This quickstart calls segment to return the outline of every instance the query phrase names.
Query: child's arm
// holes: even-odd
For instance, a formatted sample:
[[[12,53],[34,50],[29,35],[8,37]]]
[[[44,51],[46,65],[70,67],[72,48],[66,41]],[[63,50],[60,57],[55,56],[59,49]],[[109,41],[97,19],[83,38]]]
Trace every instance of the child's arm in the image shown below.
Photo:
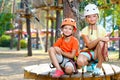
[[[64,55],[66,57],[70,58],[74,58],[76,53],[76,50],[71,50],[73,51],[68,53],[64,52],[61,54]]]
[[[69,53],[64,52],[58,47],[54,47],[55,50],[57,54],[61,54],[66,57],[70,58],[74,58],[76,51],[77,50],[72,50],[72,52],[67,52]]]

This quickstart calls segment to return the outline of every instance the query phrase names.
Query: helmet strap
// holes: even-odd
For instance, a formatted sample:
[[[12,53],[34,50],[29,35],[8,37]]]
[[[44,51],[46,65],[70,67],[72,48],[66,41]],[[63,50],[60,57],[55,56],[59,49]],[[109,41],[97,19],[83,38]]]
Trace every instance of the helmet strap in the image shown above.
[[[96,26],[96,24],[89,24],[89,26]],[[93,29],[92,27],[90,34],[92,35],[93,33]]]
[[[68,35],[65,35],[64,33],[62,34],[66,37],[68,37],[72,36],[72,34]]]

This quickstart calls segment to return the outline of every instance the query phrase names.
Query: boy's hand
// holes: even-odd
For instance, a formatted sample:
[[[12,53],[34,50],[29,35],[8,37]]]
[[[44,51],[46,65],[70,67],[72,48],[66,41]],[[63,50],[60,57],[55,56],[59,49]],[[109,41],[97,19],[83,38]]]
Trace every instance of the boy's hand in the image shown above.
[[[55,50],[57,54],[62,54],[64,52],[58,47],[54,47]]]

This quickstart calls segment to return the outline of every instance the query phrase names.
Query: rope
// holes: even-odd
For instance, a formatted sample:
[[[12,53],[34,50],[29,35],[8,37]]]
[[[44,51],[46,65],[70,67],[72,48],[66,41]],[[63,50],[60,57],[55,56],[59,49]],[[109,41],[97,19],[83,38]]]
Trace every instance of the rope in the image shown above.
[[[42,26],[47,27],[37,18],[39,17],[35,17],[37,16],[32,12],[30,7],[25,0],[23,0],[23,1],[26,6],[26,8],[28,8],[30,12],[36,21],[40,24],[42,24]],[[42,40],[41,36],[40,38],[40,42],[43,43]],[[44,46],[42,45],[41,46],[44,50]]]
[[[120,37],[110,37],[109,39],[113,41],[115,41],[120,40]]]
[[[37,16],[32,12],[30,7],[26,2],[25,0],[23,0],[23,1],[26,6],[26,8],[28,8],[30,12],[35,19],[37,21],[41,24],[43,25],[42,26],[46,27],[43,23],[44,22],[42,22],[37,18],[39,17],[35,17]]]

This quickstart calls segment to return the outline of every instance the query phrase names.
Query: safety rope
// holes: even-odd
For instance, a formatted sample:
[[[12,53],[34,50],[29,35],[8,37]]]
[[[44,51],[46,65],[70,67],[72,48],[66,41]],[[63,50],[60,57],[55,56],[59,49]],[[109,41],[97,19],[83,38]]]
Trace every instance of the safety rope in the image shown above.
[[[46,27],[38,18],[39,17],[35,17],[37,16],[32,12],[30,7],[28,3],[24,0],[23,1],[23,2],[26,6],[26,8],[28,8],[30,12],[36,21],[43,26]],[[40,42],[43,43],[42,40],[41,36],[40,38]],[[44,49],[44,47],[45,46],[41,45],[42,49]]]
[[[42,26],[47,27],[43,24],[44,23],[40,21],[36,15],[32,12],[30,7],[29,4],[27,4],[25,0],[23,0],[23,1],[26,6],[26,8],[28,8],[30,12],[37,22],[38,21]]]

